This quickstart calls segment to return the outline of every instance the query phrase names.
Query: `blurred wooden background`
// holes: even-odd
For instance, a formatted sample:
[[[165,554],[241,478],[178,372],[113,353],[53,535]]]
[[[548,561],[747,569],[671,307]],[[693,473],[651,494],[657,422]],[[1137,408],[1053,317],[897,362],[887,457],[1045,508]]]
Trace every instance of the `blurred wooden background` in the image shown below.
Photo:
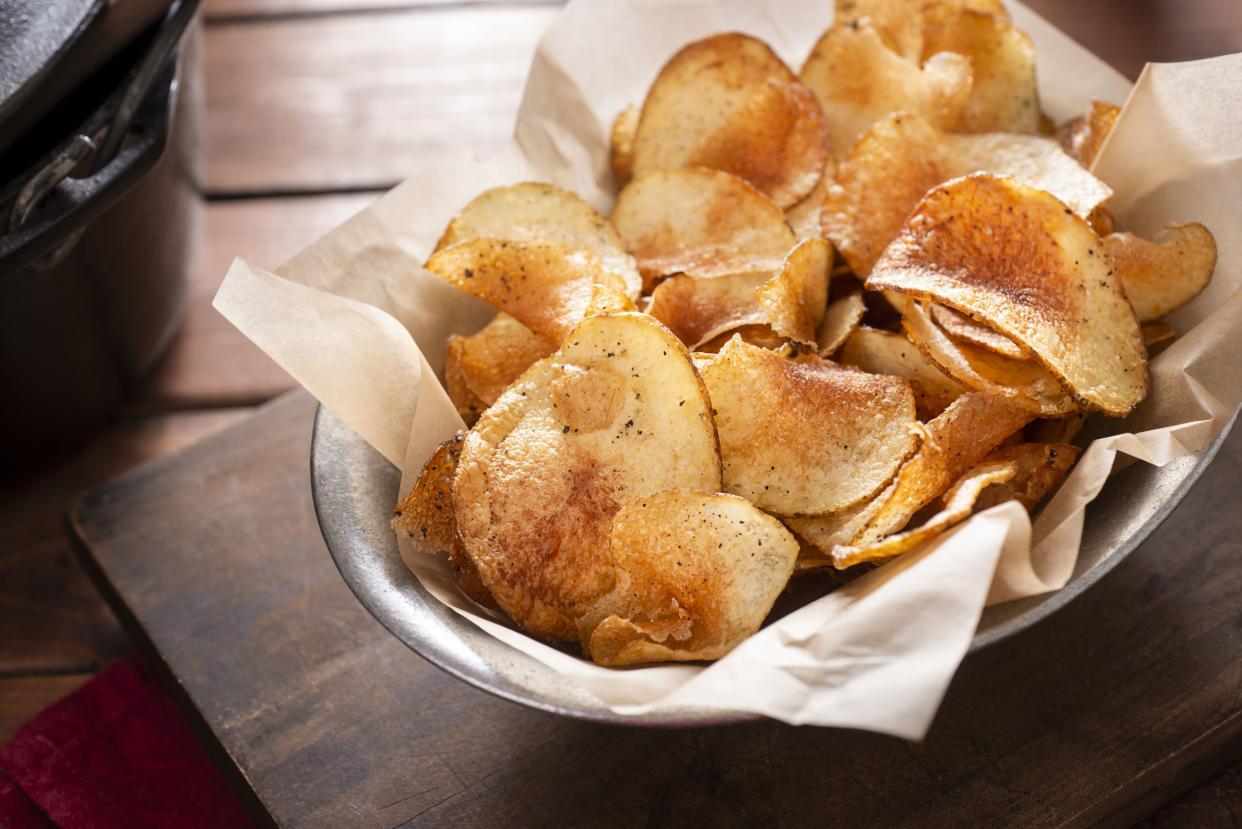
[[[183,331],[139,402],[118,423],[76,453],[54,460],[38,473],[0,489],[0,741],[43,706],[71,691],[96,670],[132,647],[105,606],[74,563],[60,524],[65,505],[77,490],[220,429],[293,385],[289,378],[210,309],[210,300],[234,255],[271,268],[444,149],[470,147],[485,155],[505,140],[517,107],[527,63],[542,30],[557,12],[556,2],[439,2],[435,0],[204,0],[204,41],[208,112],[204,185],[208,200],[206,228]],[[1242,0],[1027,0],[1032,7],[1132,78],[1147,60],[1172,61],[1242,51]],[[1154,814],[1152,826],[1242,826],[1242,769],[1234,767]]]

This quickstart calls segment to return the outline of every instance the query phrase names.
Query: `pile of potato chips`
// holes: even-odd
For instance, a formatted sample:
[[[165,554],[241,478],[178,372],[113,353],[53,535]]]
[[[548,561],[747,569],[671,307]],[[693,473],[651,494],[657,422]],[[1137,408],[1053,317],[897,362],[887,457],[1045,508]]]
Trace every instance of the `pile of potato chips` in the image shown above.
[[[757,630],[794,574],[827,570],[825,588],[914,548],[986,507],[1014,498],[1031,510],[1058,485],[1080,452],[1070,443],[1088,413],[1124,417],[1148,394],[1148,350],[1176,336],[1160,318],[1202,292],[1215,267],[1215,242],[1202,225],[1175,225],[1154,241],[1117,231],[1107,205],[1112,192],[1089,171],[1119,111],[1106,103],[1054,132],[1039,108],[1032,43],[995,0],[838,0],[835,19],[796,75],[760,40],[730,32],[689,44],[667,61],[641,107],[622,111],[613,126],[611,162],[620,190],[609,218],[571,193],[539,182],[494,188],[472,200],[449,225],[425,267],[500,312],[483,331],[448,342],[446,389],[471,430],[440,447],[397,510],[396,524],[422,552],[448,555],[464,592],[544,640],[577,641],[591,658],[604,665],[718,658]]]

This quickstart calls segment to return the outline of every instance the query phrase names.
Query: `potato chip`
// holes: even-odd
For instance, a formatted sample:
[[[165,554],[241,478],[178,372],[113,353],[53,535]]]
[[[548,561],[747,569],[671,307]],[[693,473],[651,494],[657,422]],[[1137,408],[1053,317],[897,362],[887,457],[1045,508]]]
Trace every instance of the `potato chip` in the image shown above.
[[[949,128],[959,120],[970,96],[971,82],[970,60],[961,55],[947,53],[935,55],[920,66],[890,50],[872,24],[866,21],[856,21],[852,24],[833,25],[814,47],[801,71],[800,80],[817,96],[827,123],[831,149],[839,157],[843,157],[870,126],[893,112],[902,111],[922,116],[934,125]]]
[[[835,0],[834,26],[852,25],[866,21],[877,31],[886,46],[894,52],[906,58],[916,61],[920,60],[923,43],[921,3],[913,3],[909,0]]]
[[[1071,121],[1056,130],[1056,138],[1068,154],[1080,162],[1085,168],[1090,169],[1098,156],[1120,113],[1120,108],[1112,104],[1094,100],[1090,112]]]
[[[902,529],[918,511],[944,493],[972,467],[979,463],[1002,441],[1029,422],[1031,415],[1000,397],[984,392],[973,392],[961,396],[941,414],[926,424],[922,443],[914,456],[902,466],[885,501],[853,539],[852,546],[870,547],[890,534]]]
[[[1211,279],[1216,265],[1217,251],[1214,237],[1203,224],[1195,224],[1166,226],[1151,242],[1129,233],[1114,233],[1104,238],[1104,248],[1113,260],[1125,293],[1139,320],[1145,322],[1160,318],[1188,303],[1203,291]]]
[[[737,496],[702,492],[670,491],[643,498],[622,508],[615,517],[610,536],[611,552],[618,571],[615,591],[596,605],[582,622],[582,640],[585,651],[599,664],[615,666],[652,662],[717,659],[725,654],[760,627],[791,576],[799,548],[796,538],[778,521]]]
[[[1016,466],[1014,477],[1007,481],[992,486],[984,492],[975,504],[975,509],[981,511],[1009,500],[1016,500],[1029,511],[1033,510],[1063,479],[1082,451],[1076,446],[1065,444],[1018,443],[999,448],[989,454],[986,460],[990,462],[1012,462]]]
[[[626,251],[621,238],[605,217],[574,193],[544,183],[526,182],[487,190],[469,202],[449,224],[438,242],[436,251],[470,240],[484,237],[524,243],[559,243],[571,249],[588,251],[598,259],[604,270],[620,278],[631,298],[637,298],[642,286],[635,261]]]
[[[1012,176],[1030,185],[1053,193],[1085,217],[1113,192],[1064,153],[1054,140],[1041,137],[1010,134],[955,136],[936,129],[924,119],[898,112],[879,121],[858,141],[845,160],[839,164],[833,181],[827,185],[821,217],[822,229],[857,275],[866,276],[886,247],[893,241],[920,200],[934,187],[953,178],[980,171]]]
[[[425,463],[412,490],[395,508],[394,527],[408,535],[415,550],[425,554],[443,553],[450,550],[455,534],[455,525],[452,503],[452,487],[465,434],[459,431],[453,437],[441,444]]]
[[[756,297],[756,291],[769,280],[768,273],[736,274],[709,279],[680,275],[667,278],[655,288],[647,312],[664,324],[690,348],[697,348],[713,338],[747,325],[765,325],[767,318]]]
[[[835,547],[849,545],[861,532],[886,503],[896,484],[894,480],[879,495],[849,509],[826,516],[805,518],[785,518],[785,523],[789,528],[819,552],[824,559],[824,564],[831,565],[831,554]]]
[[[767,323],[762,324],[744,325],[724,332],[708,340],[697,347],[696,352],[706,355],[715,355],[721,351],[727,343],[735,337],[743,342],[756,347],[772,350],[779,349],[790,345],[789,341],[772,330]]]
[[[725,491],[743,496],[762,509],[782,516],[819,515],[846,509],[878,493],[918,445],[913,395],[905,379],[874,375],[840,366],[810,355],[793,362],[780,353],[746,344],[739,339],[731,340],[701,373],[709,391],[721,444]]]
[[[614,121],[610,134],[610,163],[618,188],[624,187],[632,177],[634,144],[640,113],[637,107],[630,105],[620,112]]]
[[[966,391],[965,387],[949,377],[932,363],[904,335],[863,327],[852,332],[837,357],[843,364],[855,366],[871,373],[903,377],[909,381],[915,396],[917,414],[920,420],[927,420],[938,415]]]
[[[932,321],[930,311],[923,303],[907,302],[902,319],[903,327],[909,340],[934,364],[966,388],[992,393],[1006,398],[1013,404],[1044,417],[1061,417],[1077,409],[1075,400],[1064,391],[1057,379],[1038,362],[1012,360],[990,351],[954,341]]]
[[[1087,217],[1087,221],[1093,231],[1102,238],[1116,231],[1116,225],[1115,218],[1111,212],[1106,207],[1100,206],[1094,209]]]
[[[1177,337],[1177,333],[1173,328],[1163,321],[1144,322],[1141,327],[1143,339],[1149,355],[1154,355],[1173,342]]]
[[[954,485],[946,496],[943,509],[919,527],[886,537],[872,544],[861,547],[837,547],[832,552],[833,563],[839,570],[862,563],[890,559],[924,544],[970,517],[983,493],[989,487],[1010,481],[1017,472],[1017,464],[1010,461],[985,463],[973,469]]]
[[[854,291],[829,303],[816,335],[816,345],[819,356],[828,357],[834,354],[848,340],[850,336],[859,326],[866,311],[866,307],[861,291]]]
[[[802,86],[765,43],[743,34],[728,33],[702,39],[683,48],[663,67],[644,102],[634,139],[632,169],[636,178],[657,171],[698,165],[728,172],[742,177],[783,207],[795,204],[812,190],[822,173],[828,152],[823,116],[812,94]]]
[[[795,205],[813,191],[821,178],[829,156],[828,137],[823,115],[813,94],[804,85],[770,79],[757,87],[731,120],[720,125],[713,133],[706,135],[695,149],[677,164],[666,163],[675,159],[665,159],[662,168],[678,166],[701,166],[728,172],[746,180],[784,209]]]
[[[945,52],[968,57],[973,81],[965,108],[957,121],[943,126],[961,132],[987,132],[1038,133],[1040,125],[1040,108],[1036,78],[1034,44],[1030,37],[1018,29],[1005,17],[964,7],[955,3],[931,3],[924,9],[923,54],[925,60]]]
[[[1055,444],[1068,443],[1073,440],[1080,432],[1086,420],[1086,414],[1081,411],[1063,418],[1034,420],[1027,428],[1026,433],[1027,439],[1033,443]]]
[[[555,354],[536,363],[486,411],[464,441],[452,495],[459,537],[482,582],[508,616],[529,633],[552,639],[577,639],[577,620],[615,585],[615,572],[608,543],[613,517],[623,506],[669,489],[720,490],[720,458],[708,397],[683,345],[653,318],[636,312],[589,317],[576,327]]]
[[[1013,180],[976,173],[938,187],[927,195],[867,278],[868,289],[894,291],[952,307],[992,327],[1029,349],[1082,405],[1115,416],[1124,416],[1147,395],[1147,357],[1136,320],[1101,242],[1084,221],[1053,196]]]
[[[480,605],[497,611],[501,609],[488,589],[483,583],[477,568],[464,550],[459,538],[454,537],[449,556],[449,563],[459,587],[466,596]]]
[[[655,172],[635,179],[620,194],[611,219],[628,249],[634,254],[647,285],[662,276],[678,273],[700,277],[714,277],[746,272],[776,271],[797,241],[781,210],[768,198],[738,177],[703,167]]]
[[[487,405],[491,405],[509,385],[534,363],[553,352],[556,347],[507,314],[500,312],[489,324],[476,334],[464,337],[454,336],[449,337],[449,352],[456,352],[460,375],[465,385],[475,397]]]
[[[815,344],[817,331],[824,316],[827,302],[829,277],[833,254],[831,245],[824,238],[814,238],[799,243],[789,254],[779,271],[755,290],[754,295],[765,316],[768,323],[777,334],[802,343]]]
[[[450,400],[466,425],[472,426],[489,404],[480,399],[469,387],[462,368],[462,357],[464,346],[460,338],[450,337],[447,344],[444,374],[444,386]]]
[[[942,305],[932,304],[930,308],[933,321],[955,341],[983,348],[1010,359],[1022,361],[1030,360],[1032,356],[1029,351],[993,329],[975,321],[964,314]]]
[[[522,243],[493,238],[476,238],[447,247],[432,255],[425,267],[451,284],[509,314],[538,335],[554,343],[560,343],[563,337],[589,313],[626,305],[626,286],[621,278],[604,270],[596,256],[586,251],[555,243]]]

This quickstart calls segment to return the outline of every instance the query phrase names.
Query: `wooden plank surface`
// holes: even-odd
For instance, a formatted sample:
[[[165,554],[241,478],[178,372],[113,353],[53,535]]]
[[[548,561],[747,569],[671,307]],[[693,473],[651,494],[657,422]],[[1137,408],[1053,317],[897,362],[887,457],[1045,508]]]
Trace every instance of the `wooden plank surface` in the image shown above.
[[[211,307],[211,302],[234,257],[241,257],[261,267],[273,269],[304,247],[372,201],[377,194],[362,193],[291,198],[211,202],[207,207],[204,240],[192,278],[182,329],[147,385],[139,407],[148,410],[182,409],[256,404],[267,400],[293,387],[292,379]]]
[[[556,13],[554,6],[462,7],[343,16],[279,19],[267,23],[211,26],[206,39],[208,122],[206,189],[218,193],[388,187],[438,156],[465,148],[489,156],[510,133],[528,64],[540,34]]]
[[[318,534],[311,507],[306,463],[312,403],[300,392],[176,458],[165,459],[85,496],[75,522],[107,582],[132,612],[137,635],[151,642],[280,826],[720,825],[1066,826],[1125,825],[1203,776],[1242,747],[1242,539],[1242,520],[1232,508],[1242,476],[1242,431],[1235,435],[1182,507],[1148,542],[1094,588],[1044,623],[966,660],[924,745],[874,735],[763,722],[716,730],[650,731],[591,725],[520,708],[464,686],[415,657],[368,616],[340,580]],[[211,513],[186,508],[211,499]]]
[[[42,709],[74,691],[90,678],[91,673],[71,673],[67,674],[42,675],[0,678],[0,744],[14,735],[20,727]]]

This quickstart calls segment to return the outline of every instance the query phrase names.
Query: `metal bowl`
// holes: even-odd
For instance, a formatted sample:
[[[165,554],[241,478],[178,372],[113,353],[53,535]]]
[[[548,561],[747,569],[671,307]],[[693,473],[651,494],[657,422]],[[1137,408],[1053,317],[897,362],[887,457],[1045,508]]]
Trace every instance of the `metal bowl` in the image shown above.
[[[328,548],[349,588],[380,623],[418,654],[454,676],[491,694],[542,710],[586,720],[649,726],[706,726],[756,719],[758,715],[689,708],[638,717],[622,717],[564,680],[550,668],[482,631],[433,598],[402,563],[390,521],[392,507],[398,499],[399,471],[322,405],[316,415],[311,451],[312,492],[317,517]],[[1090,587],[1142,543],[1175,509],[1212,460],[1233,427],[1233,419],[1206,449],[1159,468],[1137,462],[1114,476],[1089,508],[1079,557],[1073,577],[1062,590],[986,608],[970,650],[974,652],[1006,638],[1047,617]]]

